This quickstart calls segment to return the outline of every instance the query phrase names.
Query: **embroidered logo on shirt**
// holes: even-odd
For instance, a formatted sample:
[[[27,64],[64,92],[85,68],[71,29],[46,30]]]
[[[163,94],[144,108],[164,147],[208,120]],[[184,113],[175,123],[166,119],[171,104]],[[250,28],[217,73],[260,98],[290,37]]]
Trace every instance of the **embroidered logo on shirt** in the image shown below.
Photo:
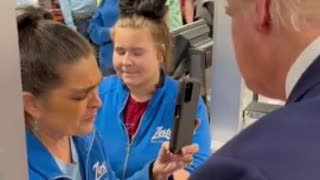
[[[155,133],[151,139],[152,144],[153,143],[162,142],[168,140],[170,140],[171,133],[171,129],[170,128],[166,129],[165,129],[161,126],[156,128],[156,132]]]
[[[156,128],[156,132],[155,133],[151,139],[151,142],[154,143],[159,143],[170,140],[171,136],[171,130],[170,128],[166,129],[165,129],[161,126]],[[193,134],[197,133],[196,132],[196,131],[200,125],[200,122],[197,118],[195,121],[195,125]]]
[[[98,162],[96,162],[93,166],[93,171],[95,171],[95,180],[100,180],[107,172],[107,170],[106,163],[104,162],[100,164],[99,160]]]

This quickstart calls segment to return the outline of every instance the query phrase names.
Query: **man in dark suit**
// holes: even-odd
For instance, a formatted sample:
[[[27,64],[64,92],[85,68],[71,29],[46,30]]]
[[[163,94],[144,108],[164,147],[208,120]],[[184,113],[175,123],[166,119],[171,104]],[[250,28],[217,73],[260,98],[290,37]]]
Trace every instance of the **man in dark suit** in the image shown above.
[[[191,175],[191,180],[293,180],[320,180],[320,35],[320,0],[229,0],[226,11],[232,20],[232,36],[238,65],[248,87],[255,92],[273,98],[281,99],[287,102],[285,106],[266,116],[242,132],[214,154],[201,168]]]

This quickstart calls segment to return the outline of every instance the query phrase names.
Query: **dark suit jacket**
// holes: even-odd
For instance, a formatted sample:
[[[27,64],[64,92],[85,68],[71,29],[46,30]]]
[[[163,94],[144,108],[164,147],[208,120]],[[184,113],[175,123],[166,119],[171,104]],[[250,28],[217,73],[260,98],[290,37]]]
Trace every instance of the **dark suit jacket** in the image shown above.
[[[191,180],[289,180],[320,180],[320,56],[316,61],[306,70],[294,88],[288,99],[287,103],[284,107],[269,114],[242,132],[218,151],[199,169],[191,175]]]

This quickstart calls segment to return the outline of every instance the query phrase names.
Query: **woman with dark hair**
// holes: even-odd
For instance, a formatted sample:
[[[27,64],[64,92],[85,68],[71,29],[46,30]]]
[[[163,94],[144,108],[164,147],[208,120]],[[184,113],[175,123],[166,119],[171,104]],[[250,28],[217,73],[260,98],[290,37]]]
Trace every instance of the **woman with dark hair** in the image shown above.
[[[112,146],[114,148],[107,151],[117,177],[124,179],[142,170],[144,166],[156,158],[162,143],[169,140],[174,117],[175,102],[177,91],[178,83],[167,76],[166,72],[170,70],[172,45],[170,33],[165,21],[166,8],[164,0],[120,0],[120,16],[111,32],[111,37],[114,44],[113,63],[117,75],[111,76],[104,79],[99,87],[99,92],[103,105],[99,110],[97,115],[96,126],[108,146]],[[182,177],[186,178],[210,156],[210,134],[206,106],[199,96],[195,121],[196,127],[193,139],[193,143],[199,145],[199,152],[195,154],[192,163],[173,174],[178,179]]]
[[[53,22],[50,14],[42,9],[31,7],[20,9],[17,17],[18,27],[22,84],[23,90],[22,96],[25,114],[27,150],[29,178],[33,180],[67,180],[91,180],[116,179],[108,160],[106,150],[113,150],[113,146],[106,147],[99,135],[93,128],[96,113],[101,104],[97,89],[102,77],[98,68],[95,58],[95,52],[87,41],[78,33],[63,25]],[[184,166],[186,161],[190,161],[197,150],[197,146],[189,146],[183,149],[184,153],[180,155],[172,155],[167,153],[168,145],[164,144],[155,160],[146,165],[144,169],[127,179],[143,180],[148,179],[164,179],[170,175],[176,170]]]

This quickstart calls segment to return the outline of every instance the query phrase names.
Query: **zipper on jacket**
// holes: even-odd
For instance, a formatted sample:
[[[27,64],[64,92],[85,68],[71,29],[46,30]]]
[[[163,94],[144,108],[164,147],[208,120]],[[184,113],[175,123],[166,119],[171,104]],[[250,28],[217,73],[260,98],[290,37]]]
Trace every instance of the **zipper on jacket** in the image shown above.
[[[128,144],[126,153],[126,157],[124,166],[123,171],[122,180],[125,180],[126,178],[126,174],[128,163],[131,147],[132,143],[133,144],[135,137],[139,130],[142,123],[142,121],[144,117],[144,114],[146,113],[144,113],[141,118],[140,122],[136,131],[131,140],[131,142],[129,136],[129,135],[125,126],[122,121],[122,126],[123,126],[127,135]]]
[[[129,96],[128,94],[127,96],[124,102],[125,102],[122,106],[122,107],[119,113],[118,112],[118,116],[121,121],[122,122],[120,122],[122,126],[124,131],[125,131],[128,144],[127,143],[126,152],[126,156],[123,169],[122,174],[121,180],[125,180],[126,170],[128,162],[130,150],[131,143],[130,142],[129,136],[125,126],[123,122],[122,114],[125,107],[127,103]]]
[[[89,169],[92,169],[90,168],[89,167],[89,158],[90,154],[93,144],[95,136],[95,131],[94,129],[92,136],[89,147],[87,154],[86,164],[85,165],[86,169],[86,173],[85,177],[86,175],[86,180],[89,180]]]
[[[143,118],[144,120],[145,111],[143,114],[141,118],[140,122],[136,131],[131,140],[131,142],[129,136],[129,135],[125,126],[123,122],[123,118],[120,117],[122,117],[121,115],[123,111],[126,104],[127,104],[128,96],[130,95],[128,95],[125,102],[126,102],[124,106],[122,108],[119,115],[121,120],[121,124],[123,127],[126,134],[128,144],[126,152],[126,156],[124,165],[123,170],[122,178],[120,179],[124,180],[126,179],[126,175],[128,163],[131,147],[131,146],[133,143],[136,135],[139,131],[140,127],[142,123]]]
[[[126,157],[123,170],[122,178],[120,179],[125,180],[126,178],[126,174],[127,168],[129,157],[129,155],[131,147],[131,143],[128,143],[128,145],[126,149],[127,149],[126,152]]]
[[[87,164],[83,165],[86,167],[85,173],[86,171],[85,177],[86,175],[86,180],[89,180],[89,158],[90,154],[93,144],[95,137],[95,131],[94,129],[93,133],[90,143],[88,151],[86,158],[86,162],[85,163]],[[51,179],[52,180],[57,180],[61,178],[68,180],[73,180],[73,178],[72,177],[63,175],[64,176],[58,176]]]

